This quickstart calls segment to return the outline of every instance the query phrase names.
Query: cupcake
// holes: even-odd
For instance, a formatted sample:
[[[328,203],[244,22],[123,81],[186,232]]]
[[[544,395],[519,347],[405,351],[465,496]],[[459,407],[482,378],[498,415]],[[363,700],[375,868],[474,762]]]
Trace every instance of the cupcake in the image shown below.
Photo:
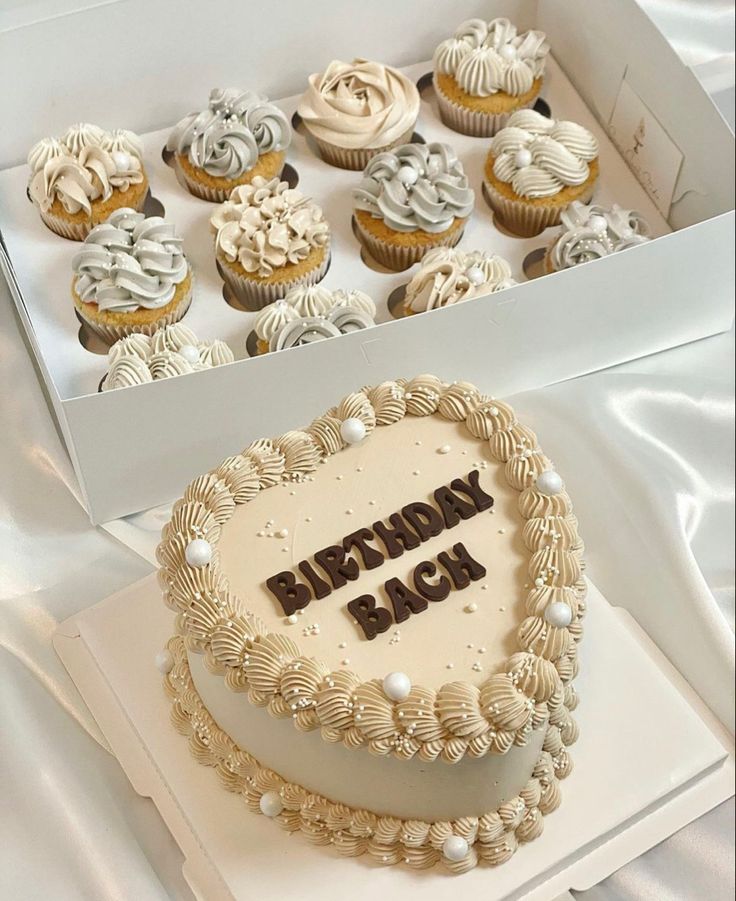
[[[291,141],[291,129],[285,114],[262,95],[233,88],[216,89],[211,92],[207,108],[203,111],[190,113],[176,125],[168,139],[167,150],[173,154],[173,162],[179,176],[191,193],[203,199],[221,203],[228,198],[235,187],[250,183],[257,177],[272,178],[281,174],[285,159],[285,152]]]
[[[507,261],[495,254],[478,251],[465,252],[459,249],[442,247],[429,251],[423,258],[418,269],[406,286],[403,306],[405,315],[410,315],[444,307],[499,291],[518,284],[512,277],[511,269]]]
[[[587,206],[575,200],[561,215],[561,227],[559,233],[547,250],[545,257],[545,269],[550,273],[573,267],[649,241],[652,233],[649,225],[640,213],[632,210],[624,210],[615,204],[610,208],[594,205]]]
[[[373,157],[365,168],[360,186],[353,191],[355,223],[360,240],[376,261],[390,269],[401,271],[419,261],[427,250],[439,246],[454,246],[461,239],[466,221],[474,206],[474,195],[460,162],[450,146],[442,143],[406,144]]]
[[[310,75],[308,88],[298,104],[298,113],[310,135],[314,138],[323,159],[334,166],[354,170],[363,170],[370,158],[383,151],[410,141],[419,112],[420,98],[415,84],[395,68],[357,58],[351,63],[332,61],[323,73]]]
[[[376,309],[373,300],[363,292],[355,290],[342,290],[330,291],[320,286],[293,289],[282,299],[264,308],[256,318],[254,326],[257,353],[262,354],[345,334],[373,326]]]
[[[224,280],[237,296],[254,309],[260,309],[282,297],[295,287],[315,284],[323,278],[329,265],[330,232],[320,207],[300,192],[275,178],[268,180],[257,175],[252,183],[235,188],[229,199],[214,212],[210,220],[215,236],[216,257]]]
[[[544,34],[538,31],[519,32],[507,18],[499,18],[488,22],[477,18],[462,23],[453,36],[438,45],[433,57],[434,72],[433,80],[441,118],[446,125],[456,131],[473,136],[490,137],[506,125],[509,117],[515,111],[533,106],[541,90],[545,65],[549,47]]]
[[[510,231],[522,237],[534,236],[546,228],[560,223],[562,213],[576,200],[586,204],[592,198],[599,173],[598,142],[591,132],[576,123],[547,118],[532,110],[520,110],[509,118],[508,124],[492,140],[484,171],[484,186],[488,201],[500,223]]]
[[[234,361],[234,355],[225,342],[218,340],[210,342],[199,342],[195,334],[184,325],[177,323],[158,330],[152,336],[133,334],[115,343],[108,353],[108,371],[100,386],[100,391],[107,391],[207,369]]]
[[[135,333],[150,335],[158,329],[181,319],[189,308],[192,297],[192,273],[182,249],[182,242],[171,223],[159,217],[147,217],[131,209],[121,209],[114,212],[107,221],[93,228],[72,261],[73,272],[72,295],[78,316],[108,344]]]
[[[142,209],[148,192],[148,181],[143,166],[143,144],[138,136],[127,130],[106,131],[93,124],[73,125],[61,138],[44,138],[33,146],[28,155],[28,164],[31,170],[28,191],[31,200],[38,208],[42,221],[56,234],[74,240],[83,241],[94,226],[106,220],[111,213],[120,208]]]

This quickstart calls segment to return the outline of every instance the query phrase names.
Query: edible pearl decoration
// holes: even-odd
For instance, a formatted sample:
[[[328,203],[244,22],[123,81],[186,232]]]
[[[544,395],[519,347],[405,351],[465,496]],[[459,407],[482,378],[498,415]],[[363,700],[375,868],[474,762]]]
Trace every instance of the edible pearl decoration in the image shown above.
[[[530,166],[533,159],[531,152],[526,148],[520,148],[515,155],[514,160],[516,167],[520,169]]]
[[[391,672],[383,680],[383,688],[384,692],[389,699],[393,701],[402,701],[407,698],[411,690],[411,682],[408,676],[402,672]]]
[[[446,838],[442,846],[442,852],[444,857],[448,860],[454,862],[462,861],[467,855],[469,850],[468,842],[460,836],[452,835]]]
[[[263,794],[259,801],[259,806],[262,813],[266,816],[272,818],[278,816],[283,810],[283,801],[278,793],[274,791],[270,791]]]
[[[608,226],[605,218],[602,216],[593,215],[588,221],[589,228],[594,232],[598,234],[606,232]]]
[[[472,266],[466,271],[466,276],[471,284],[475,286],[481,285],[485,280],[485,276],[482,269],[477,266]]]
[[[189,364],[195,364],[199,362],[199,351],[194,345],[186,344],[179,348],[178,352]]]
[[[155,655],[154,662],[157,669],[164,675],[170,673],[174,665],[174,660],[171,652],[167,649],[162,649]]]
[[[546,470],[539,475],[536,480],[535,485],[536,490],[540,493],[547,496],[553,496],[559,494],[563,489],[563,483],[561,478],[557,472],[553,470]]]
[[[210,543],[203,539],[194,539],[186,546],[185,553],[186,562],[191,566],[196,567],[202,567],[208,565],[211,561],[213,552]]]
[[[399,182],[405,185],[411,185],[415,184],[418,178],[418,173],[412,166],[403,166],[399,168],[396,176]]]
[[[351,445],[360,443],[366,436],[366,428],[363,422],[357,418],[348,418],[341,423],[340,430],[341,437],[347,444]]]
[[[131,159],[129,155],[123,151],[115,151],[110,155],[115,166],[118,171],[124,171],[129,169],[131,164]]]
[[[517,50],[513,45],[507,44],[500,48],[498,52],[502,59],[509,61],[514,60],[517,55]]]
[[[544,619],[551,625],[558,628],[564,628],[570,625],[572,618],[572,610],[569,605],[561,601],[557,601],[548,605],[544,613]]]

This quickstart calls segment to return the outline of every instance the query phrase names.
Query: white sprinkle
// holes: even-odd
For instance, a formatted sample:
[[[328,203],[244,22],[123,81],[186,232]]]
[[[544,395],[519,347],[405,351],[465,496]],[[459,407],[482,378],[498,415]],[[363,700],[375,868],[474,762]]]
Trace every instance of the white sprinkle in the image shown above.
[[[413,473],[413,475],[418,476],[420,473],[420,471],[418,470],[414,470]]]
[[[484,654],[486,653],[486,649],[485,647],[481,647],[478,649],[478,653],[480,654]]]
[[[337,481],[338,480],[343,480],[343,475],[340,474],[336,476]]]
[[[416,440],[415,442],[415,446],[421,446],[422,442],[420,440]]]
[[[346,666],[350,664],[350,660],[349,658],[345,658],[341,661],[341,665],[342,665]]]
[[[483,584],[481,587],[481,590],[488,590],[489,586],[487,584]]]
[[[358,472],[363,472],[364,467],[360,466],[356,468],[357,473]]]
[[[469,649],[471,649],[475,646],[474,645],[473,643],[469,643],[465,646]]]
[[[506,531],[505,528],[502,528],[498,530],[498,534],[505,534]]]
[[[349,508],[345,511],[347,515],[352,515],[354,511],[353,510],[352,508]]]
[[[447,454],[451,451],[451,447],[449,444],[445,444],[438,448],[438,453],[443,455]]]
[[[265,536],[265,532],[264,530],[260,530],[256,533],[257,535],[257,537],[263,537]]]
[[[500,612],[505,612],[506,610],[506,606],[500,606],[499,609]]]
[[[296,623],[297,621],[297,616],[294,614],[292,614],[286,618],[285,622],[292,625]]]
[[[284,528],[283,528],[276,533],[277,537],[282,539],[287,538],[289,534],[288,529]]]
[[[347,642],[343,641],[338,644],[338,648],[343,649],[347,646]]]
[[[477,603],[473,602],[472,602],[465,606],[465,608],[466,612],[471,613],[473,613],[477,611],[478,607]]]
[[[369,503],[369,505],[373,506],[376,505],[376,501],[374,500],[370,500]]]
[[[281,547],[281,552],[283,553],[287,553],[289,549],[287,547],[283,547],[282,549]]]
[[[475,662],[472,666],[471,668],[475,671],[477,672],[481,671],[482,667],[481,666],[478,662]]]

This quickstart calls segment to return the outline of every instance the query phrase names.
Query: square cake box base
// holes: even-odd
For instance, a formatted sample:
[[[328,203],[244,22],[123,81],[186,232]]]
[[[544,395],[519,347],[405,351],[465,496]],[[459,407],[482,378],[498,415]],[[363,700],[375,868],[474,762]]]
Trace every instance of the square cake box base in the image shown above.
[[[152,659],[172,634],[173,617],[162,604],[156,578],[151,576],[62,623],[53,642],[135,790],[152,799],[185,855],[184,874],[196,897],[208,899],[278,897],[339,901],[349,879],[354,900],[403,897],[419,890],[427,901],[444,899],[449,891],[461,891],[465,897],[551,899],[570,889],[584,890],[730,796],[733,791],[733,750],[730,740],[697,697],[628,614],[611,606],[591,584],[581,671],[576,683],[582,701],[575,714],[582,735],[572,750],[574,771],[564,782],[562,807],[545,819],[545,833],[496,870],[481,866],[457,878],[435,869],[418,872],[400,866],[384,868],[367,858],[342,858],[333,849],[311,846],[299,834],[289,835],[247,809],[241,798],[222,789],[213,771],[194,761],[186,740],[169,723],[170,704]]]

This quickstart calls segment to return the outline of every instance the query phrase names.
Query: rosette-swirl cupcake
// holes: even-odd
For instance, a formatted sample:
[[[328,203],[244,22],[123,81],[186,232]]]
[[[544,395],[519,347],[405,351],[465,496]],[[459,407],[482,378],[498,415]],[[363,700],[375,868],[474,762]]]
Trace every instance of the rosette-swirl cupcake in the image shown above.
[[[313,137],[324,160],[338,167],[355,170],[362,170],[373,155],[407,142],[411,137],[420,109],[420,97],[415,84],[398,70],[365,59],[357,59],[352,62],[332,61],[324,72],[310,75],[308,88],[299,103],[298,112],[306,128]]]
[[[214,212],[210,220],[215,236],[216,257],[224,280],[235,294],[252,308],[259,309],[282,297],[292,288],[318,283],[326,272],[329,264],[330,230],[320,207],[300,192],[275,178],[270,180],[257,176],[252,183],[235,188],[229,199]]]
[[[646,242],[651,238],[650,226],[640,213],[632,210],[625,210],[615,204],[610,208],[594,205],[587,206],[577,201],[561,214],[561,227],[558,235],[546,251],[545,266],[549,273],[576,266]]]
[[[442,143],[407,144],[376,156],[366,165],[361,183],[353,192],[355,223],[360,240],[378,263],[397,271],[406,269],[421,258],[428,249],[439,246],[455,246],[462,236],[465,223],[473,208],[474,195],[460,162],[450,146]]]
[[[261,94],[229,87],[224,90],[216,89],[211,92],[206,110],[188,114],[175,126],[168,139],[167,150],[173,154],[173,162],[179,176],[191,193],[200,198],[215,202],[224,202],[235,187],[252,182],[258,176],[269,178],[280,175],[291,138],[291,127],[284,113]]]
[[[576,123],[549,119],[532,110],[520,110],[509,118],[508,124],[492,139],[486,163],[484,184],[488,201],[501,224],[519,236],[528,237],[538,234],[547,227],[559,224],[562,212],[574,201],[589,202],[594,192],[599,173],[598,142],[591,132]]]
[[[77,314],[93,331],[109,344],[135,333],[150,335],[159,328],[179,321],[189,308],[192,297],[192,274],[173,224],[160,217],[147,218],[141,213],[124,208],[114,212],[107,221],[93,228],[72,261],[73,270],[72,295]]]
[[[434,54],[434,84],[442,121],[455,131],[474,136],[491,136],[504,126],[513,112],[533,105],[542,87],[544,70],[549,48],[545,35],[538,31],[519,32],[508,19],[500,18],[487,22],[481,19],[472,19],[461,24],[453,36],[440,44]]]
[[[444,307],[502,290],[517,284],[512,275],[511,268],[506,260],[496,254],[479,251],[465,252],[457,248],[440,247],[429,251],[422,259],[419,267],[406,287],[404,301],[404,314],[410,315]]]
[[[73,240],[83,241],[94,226],[106,220],[110,213],[121,207],[142,209],[148,190],[148,181],[142,164],[143,144],[138,136],[127,130],[107,131],[89,123],[71,126],[61,138],[44,138],[31,148],[27,159],[31,172],[28,188],[29,196],[38,209],[43,222],[55,233]]]

